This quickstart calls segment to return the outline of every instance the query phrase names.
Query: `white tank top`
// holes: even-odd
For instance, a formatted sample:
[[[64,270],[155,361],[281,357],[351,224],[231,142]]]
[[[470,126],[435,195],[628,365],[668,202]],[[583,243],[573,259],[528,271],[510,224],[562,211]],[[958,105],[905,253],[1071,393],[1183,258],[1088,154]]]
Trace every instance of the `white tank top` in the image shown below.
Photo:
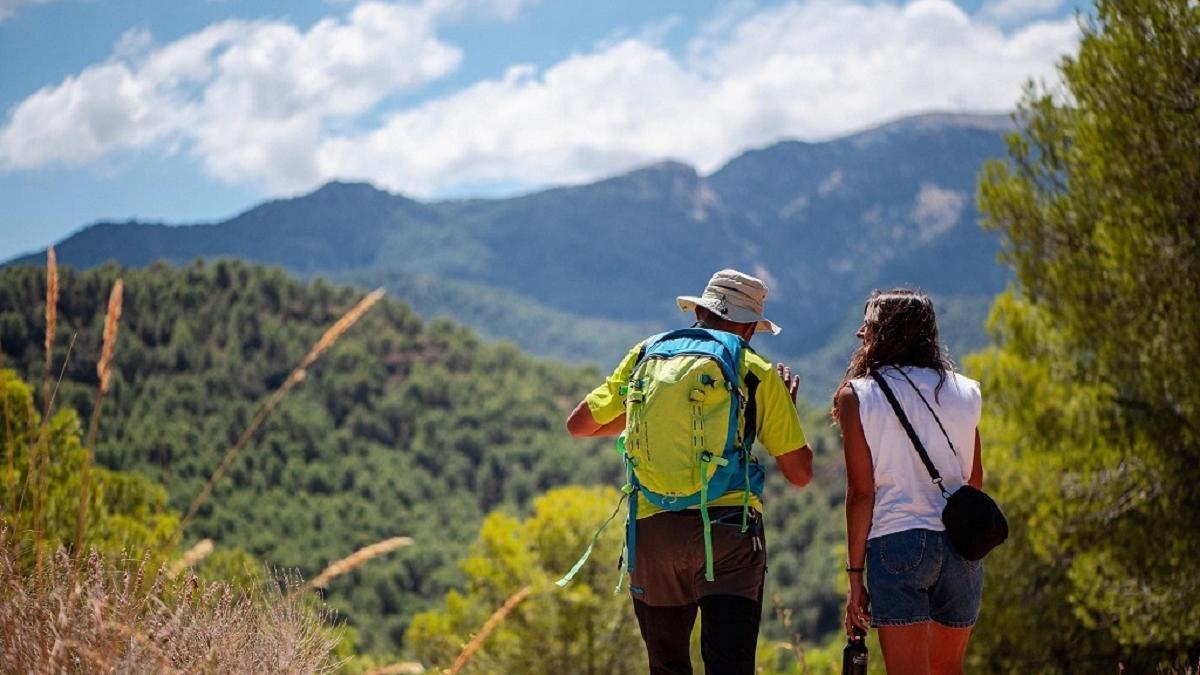
[[[946,500],[935,485],[880,387],[868,376],[850,381],[859,403],[860,419],[873,462],[875,498],[872,522],[868,537],[872,539],[893,533],[913,529],[945,530],[940,516]],[[974,440],[981,413],[981,395],[978,382],[955,373],[947,373],[941,390],[935,395],[939,377],[935,369],[904,366],[903,371],[920,390],[941,421],[954,447],[952,451],[933,417],[913,388],[897,368],[888,366],[880,370],[941,476],[946,490],[951,494],[968,481],[973,469]]]

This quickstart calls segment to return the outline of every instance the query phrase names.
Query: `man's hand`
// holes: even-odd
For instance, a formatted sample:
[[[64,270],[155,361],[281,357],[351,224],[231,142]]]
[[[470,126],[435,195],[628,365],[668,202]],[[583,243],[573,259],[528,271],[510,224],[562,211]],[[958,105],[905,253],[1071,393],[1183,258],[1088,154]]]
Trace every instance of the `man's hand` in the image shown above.
[[[780,362],[776,367],[777,372],[783,381],[786,389],[794,405],[797,399],[798,388],[800,383],[800,379],[799,375],[794,375],[790,367]]]

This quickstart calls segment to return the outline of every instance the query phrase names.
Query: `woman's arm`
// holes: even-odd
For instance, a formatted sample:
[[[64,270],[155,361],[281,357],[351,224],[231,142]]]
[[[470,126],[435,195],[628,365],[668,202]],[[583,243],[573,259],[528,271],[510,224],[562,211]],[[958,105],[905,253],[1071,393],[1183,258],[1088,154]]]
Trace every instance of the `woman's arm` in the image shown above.
[[[874,504],[874,491],[873,466],[869,448],[862,428],[857,397],[850,385],[845,385],[838,393],[838,424],[842,431],[843,445],[847,474],[846,508],[848,568],[865,568],[866,543],[871,524]],[[861,571],[849,572],[850,587],[846,615],[846,630],[849,635],[852,626],[856,625],[864,630],[869,629],[868,598]]]

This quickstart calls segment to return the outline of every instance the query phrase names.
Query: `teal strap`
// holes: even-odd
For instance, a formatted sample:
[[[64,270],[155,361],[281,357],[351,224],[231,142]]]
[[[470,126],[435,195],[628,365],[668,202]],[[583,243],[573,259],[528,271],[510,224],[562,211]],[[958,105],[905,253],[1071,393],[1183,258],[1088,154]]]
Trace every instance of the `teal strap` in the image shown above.
[[[618,579],[613,591],[613,595],[619,595],[623,588],[623,584],[626,574],[625,567],[623,563],[623,558],[627,552],[625,546],[623,546],[622,555],[622,560],[619,561],[617,567],[618,575]]]
[[[700,495],[700,509],[703,521],[705,558],[705,579],[710,582],[714,580],[712,539],[711,534],[711,522],[708,510],[708,484],[709,480],[708,465],[712,459],[712,455],[706,452],[701,455],[701,469],[702,473]]]
[[[586,562],[589,558],[600,536],[609,523],[616,517],[620,510],[621,504],[629,493],[623,488],[622,494],[616,508],[610,516],[601,524],[592,537],[590,542],[583,554],[574,565],[556,584],[560,588],[568,585]]]

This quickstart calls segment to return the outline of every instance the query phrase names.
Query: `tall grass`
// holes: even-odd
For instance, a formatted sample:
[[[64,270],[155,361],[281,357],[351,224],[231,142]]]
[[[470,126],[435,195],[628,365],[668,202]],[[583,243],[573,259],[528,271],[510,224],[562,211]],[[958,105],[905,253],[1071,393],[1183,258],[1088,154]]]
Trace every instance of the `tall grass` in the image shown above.
[[[425,668],[420,662],[404,661],[377,668],[367,671],[365,675],[416,675],[427,672]]]
[[[8,391],[0,391],[0,412],[4,417],[5,446],[7,459],[6,488],[6,493],[9,497],[9,503],[4,505],[10,515],[17,513],[17,502],[15,486],[16,476],[15,458],[16,442],[13,433]],[[0,346],[0,369],[5,368],[4,352]]]
[[[319,575],[306,584],[305,589],[323,589],[335,578],[353,570],[374,558],[383,555],[412,544],[412,539],[408,537],[394,537],[360,548],[352,554],[327,566]]]
[[[45,364],[43,379],[43,406],[42,421],[37,440],[32,446],[30,470],[26,485],[32,480],[33,502],[33,526],[35,542],[35,564],[37,571],[42,569],[47,484],[46,479],[48,445],[45,437],[53,404],[51,384],[53,372],[53,354],[57,325],[57,308],[59,296],[59,278],[55,251],[51,246],[47,251],[47,285],[45,305],[45,334],[44,338]],[[64,360],[63,367],[58,379],[60,383],[68,361]],[[72,337],[71,348],[75,344]]]
[[[101,354],[97,366],[98,384],[86,442],[86,457],[83,469],[80,497],[77,513],[73,551],[79,560],[82,556],[87,525],[88,502],[90,495],[92,465],[94,461],[95,447],[104,396],[109,389],[112,372],[112,364],[123,301],[123,281],[118,278],[111,290],[104,323]]]
[[[449,675],[457,675],[467,664],[474,655],[483,645],[491,634],[518,605],[530,595],[532,588],[527,586],[519,590],[507,599],[486,621],[481,629],[464,648],[448,671]]]
[[[32,522],[35,538],[35,549],[36,567],[40,571],[43,558],[43,547],[45,536],[45,506],[48,496],[47,474],[50,462],[48,433],[50,420],[50,413],[75,345],[77,333],[73,333],[57,379],[48,397],[37,435],[31,445],[30,465],[24,488],[32,490],[34,503]],[[23,505],[24,489],[13,513],[18,513]],[[29,428],[33,428],[32,419],[33,411],[31,407]],[[7,417],[6,425],[10,424]]]
[[[192,568],[211,553],[215,549],[215,545],[212,539],[205,538],[198,542],[171,565],[169,569],[168,574],[172,579],[177,577],[184,571]]]
[[[386,292],[380,287],[368,294],[327,329],[288,377],[263,405],[235,443],[229,448],[201,491],[193,501],[171,540],[172,545],[176,544],[205,501],[209,498],[216,484],[230,467],[259,427],[290,390],[304,379],[308,368],[372,307]]]
[[[73,334],[57,383],[52,384],[57,326],[58,276],[55,254],[52,248],[47,252],[46,373],[43,383],[42,419],[35,438],[30,438],[30,461],[19,499],[13,489],[12,516],[22,512],[26,492],[32,495],[32,529],[36,562],[31,571],[21,565],[23,526],[13,536],[0,524],[0,672],[325,672],[338,667],[329,656],[339,637],[323,626],[328,615],[315,611],[304,596],[373,559],[413,543],[408,537],[393,537],[365,547],[330,565],[307,585],[292,577],[255,592],[237,591],[223,583],[201,583],[190,569],[211,552],[215,544],[206,538],[147,579],[148,550],[138,566],[104,560],[98,553],[85,554],[95,450],[104,400],[111,387],[116,342],[123,303],[123,281],[118,278],[112,287],[104,320],[101,353],[97,363],[98,382],[87,434],[73,541],[53,555],[44,557],[44,521],[47,504],[48,429],[53,403],[76,341]],[[229,449],[179,525],[168,545],[174,546],[193,517],[265,419],[291,389],[303,380],[308,369],[385,294],[382,289],[370,292],[325,331],[284,382],[262,406],[235,444]],[[9,486],[15,486],[15,439],[7,409],[10,403],[4,391]],[[37,410],[30,408],[30,436]]]
[[[52,246],[47,250],[47,284],[45,318],[46,325],[44,342],[45,356],[45,371],[43,379],[43,396],[44,414],[48,414],[50,403],[50,385],[53,368],[53,354],[57,324],[57,308],[59,293],[58,273],[55,250]]]
[[[140,564],[115,564],[92,552],[82,566],[74,564],[64,549],[50,557],[41,577],[20,571],[15,544],[0,530],[0,638],[0,671],[28,673],[196,673],[330,673],[339,666],[329,655],[340,636],[324,627],[325,615],[306,604],[284,601],[284,594],[297,582],[272,583],[251,592],[236,590],[220,582],[204,583],[191,574],[172,580],[164,568],[148,571],[145,557]]]
[[[792,629],[792,610],[784,605],[778,593],[774,593],[772,597],[777,619],[784,630],[791,638],[790,642],[778,642],[777,647],[790,651],[794,657],[796,662],[801,670],[802,675],[811,675],[802,641],[801,633]]]

